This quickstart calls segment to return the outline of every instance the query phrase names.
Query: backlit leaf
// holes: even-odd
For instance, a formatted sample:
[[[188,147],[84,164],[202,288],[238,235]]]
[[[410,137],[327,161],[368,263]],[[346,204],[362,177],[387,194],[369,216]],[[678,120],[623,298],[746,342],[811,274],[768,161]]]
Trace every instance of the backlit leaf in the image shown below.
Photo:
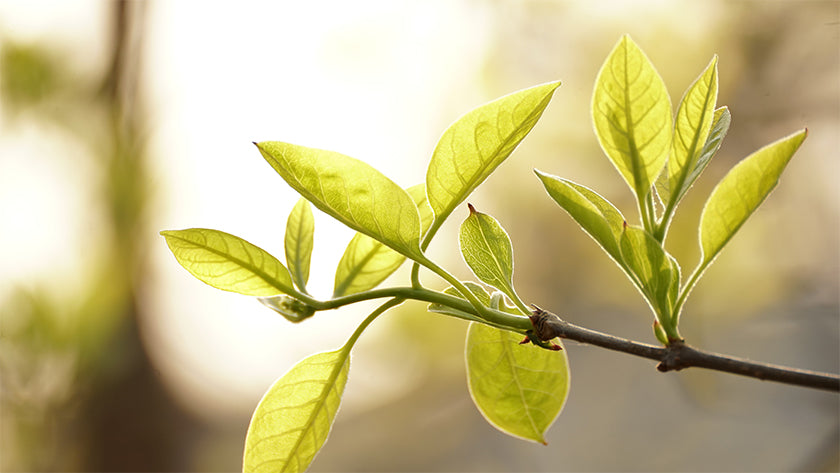
[[[429,202],[436,215],[430,232],[434,233],[455,208],[508,157],[534,126],[542,114],[559,82],[553,82],[516,92],[479,107],[462,116],[444,132],[432,156],[426,175],[426,183]]]
[[[312,249],[313,249],[314,220],[309,202],[301,197],[293,208],[287,220],[285,236],[285,251],[287,264],[293,280],[298,287],[304,292],[309,275]]]
[[[807,135],[807,130],[802,130],[764,147],[745,158],[734,167],[729,172],[713,190],[702,212],[700,223],[700,241],[702,252],[702,268],[709,264],[777,185],[782,172]]]
[[[470,214],[461,225],[459,237],[462,256],[475,275],[483,282],[502,291],[514,302],[520,300],[514,290],[512,281],[513,271],[513,251],[509,236],[497,221],[491,216],[478,212],[470,205]]]
[[[603,65],[598,75],[592,101],[592,112],[595,130],[601,147],[639,199],[645,196],[665,163],[670,148],[672,123],[670,99],[663,81],[648,59],[635,43],[626,34],[615,47]]]
[[[315,308],[293,297],[285,295],[275,295],[277,296],[259,297],[256,299],[262,304],[280,314],[288,320],[294,323],[300,322],[312,316],[316,312]]]
[[[417,259],[425,259],[419,247],[420,223],[416,205],[405,191],[388,178],[366,163],[338,153],[279,142],[263,142],[256,144],[265,159],[289,185],[319,209],[350,227],[381,242],[402,254]]]
[[[682,191],[683,195],[690,188],[704,170],[713,156],[717,153],[728,130],[731,122],[731,115],[727,107],[722,107],[715,110],[713,123],[705,144],[694,166],[691,170],[683,186]]]
[[[484,417],[499,430],[510,435],[545,444],[544,434],[559,414],[567,398],[569,387],[569,367],[565,351],[550,351],[531,345],[519,345],[521,335],[474,322],[469,326],[465,351],[469,391],[474,402]]]
[[[252,296],[268,296],[286,293],[294,293],[291,277],[283,264],[267,252],[240,238],[217,230],[195,228],[191,229],[161,232],[177,261],[195,277],[215,288]]]
[[[676,117],[671,152],[668,162],[669,188],[675,194],[674,199],[679,201],[694,181],[690,178],[698,166],[698,162],[709,137],[714,118],[718,89],[717,56],[715,56],[706,69],[687,90],[680,104]],[[693,177],[696,179],[699,172]]]
[[[623,229],[624,217],[611,203],[590,189],[566,179],[535,171],[550,196],[621,266],[621,255],[618,243]]]
[[[672,325],[671,317],[679,288],[680,282],[680,270],[674,258],[665,251],[661,244],[642,228],[627,226],[620,239],[620,246],[623,259],[636,284],[651,307],[662,325],[669,329]]]
[[[364,291],[376,287],[390,275],[405,261],[405,257],[365,234],[357,233],[350,241],[339,263],[336,271],[333,297],[339,297]],[[433,218],[433,214],[426,198],[425,185],[420,184],[406,190],[416,204],[421,218],[421,231],[424,232],[430,225]]]
[[[304,359],[278,380],[265,394],[253,414],[246,438],[242,472],[302,472],[307,468],[326,440],[337,412],[346,383],[349,369],[350,345],[339,350],[317,354]]]

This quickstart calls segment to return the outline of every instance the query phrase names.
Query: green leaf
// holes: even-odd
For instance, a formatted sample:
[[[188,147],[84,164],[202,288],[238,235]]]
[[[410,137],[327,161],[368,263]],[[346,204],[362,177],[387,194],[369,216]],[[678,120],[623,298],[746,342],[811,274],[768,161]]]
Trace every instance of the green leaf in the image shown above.
[[[677,113],[670,157],[668,163],[669,187],[677,203],[693,183],[691,177],[694,173],[694,179],[699,176],[699,172],[695,173],[698,163],[708,139],[715,115],[715,108],[718,90],[717,56],[714,56],[707,68],[695,81],[686,92],[682,100]]]
[[[306,285],[309,276],[311,256],[313,246],[314,220],[309,203],[306,199],[300,198],[292,210],[287,221],[285,236],[285,251],[288,268],[294,282],[301,291],[306,292]]]
[[[622,267],[621,255],[618,243],[622,233],[625,220],[622,214],[608,201],[592,190],[569,180],[543,173],[537,170],[535,172],[542,182],[547,192],[583,229],[589,235]]]
[[[731,115],[729,109],[725,106],[715,110],[713,122],[710,132],[704,145],[694,166],[689,173],[681,189],[681,194],[675,198],[677,202],[685,195],[705,169],[713,156],[718,152],[723,140],[727,133],[731,123]],[[665,206],[672,198],[672,192],[667,166],[658,178],[655,184],[658,195]]]
[[[434,233],[457,206],[506,159],[531,130],[542,114],[559,82],[552,82],[516,92],[479,107],[462,116],[444,132],[432,156],[426,175],[426,183],[429,202],[436,215],[429,234]]]
[[[473,322],[469,326],[465,351],[468,383],[472,399],[484,417],[499,430],[510,435],[545,444],[544,434],[559,414],[567,398],[569,387],[569,367],[565,351],[550,351],[531,345],[518,345],[522,335]]]
[[[282,315],[286,319],[294,323],[300,322],[312,316],[316,312],[315,308],[293,297],[285,295],[276,295],[278,296],[259,297],[258,301],[267,307]]]
[[[512,246],[509,236],[496,219],[488,215],[476,211],[470,203],[470,213],[460,227],[460,247],[463,258],[476,276],[485,283],[500,290],[519,306],[520,300],[513,287],[512,279],[513,273],[513,255]]]
[[[700,222],[700,241],[702,253],[701,268],[705,268],[717,255],[749,217],[777,185],[781,174],[792,157],[807,136],[807,130],[802,130],[763,147],[744,159],[734,167],[730,171],[713,190],[702,212]]]
[[[647,195],[654,180],[664,166],[670,146],[672,121],[670,99],[663,81],[648,59],[635,43],[626,34],[620,40],[603,65],[598,75],[592,101],[592,112],[595,130],[601,147],[641,202],[643,197]]]
[[[301,361],[273,384],[260,401],[252,417],[246,437],[242,472],[302,472],[306,469],[325,442],[338,409],[348,376],[351,345],[347,345],[340,350],[316,354]]]
[[[678,293],[680,282],[680,269],[674,258],[666,252],[660,243],[644,229],[632,226],[627,226],[620,239],[622,258],[633,278],[634,282],[650,305],[659,321],[667,332],[675,328],[671,318]]]
[[[339,263],[336,271],[333,297],[338,297],[368,290],[377,286],[396,270],[405,260],[404,256],[387,247],[378,241],[362,233],[357,233],[350,241]],[[433,218],[433,214],[426,198],[425,185],[420,184],[406,190],[417,206],[421,220],[421,232],[425,232],[430,225]]]
[[[718,152],[723,140],[727,133],[731,123],[731,115],[727,107],[722,107],[715,110],[713,123],[705,144],[694,166],[684,184],[682,190],[682,194],[684,195],[706,168],[712,157]]]
[[[400,253],[414,259],[421,260],[425,259],[419,247],[420,233],[420,223],[416,205],[406,191],[368,164],[338,153],[279,142],[264,142],[256,144],[265,159],[289,185],[319,209],[350,227],[379,241]]]
[[[182,230],[161,232],[177,261],[195,277],[215,288],[252,296],[270,296],[284,293],[295,294],[291,278],[287,269],[281,262],[264,250],[238,237],[217,230],[194,228]]]

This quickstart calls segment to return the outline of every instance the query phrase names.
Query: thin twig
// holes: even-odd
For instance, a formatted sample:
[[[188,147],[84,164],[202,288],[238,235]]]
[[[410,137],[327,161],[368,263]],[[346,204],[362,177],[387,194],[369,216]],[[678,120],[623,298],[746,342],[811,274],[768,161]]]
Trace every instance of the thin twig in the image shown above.
[[[756,362],[701,350],[690,346],[681,341],[675,341],[665,348],[638,342],[606,334],[574,325],[563,320],[554,314],[534,306],[534,313],[531,318],[534,328],[534,335],[541,340],[547,341],[556,337],[567,339],[658,361],[657,369],[662,372],[673,371],[694,367],[710,369],[759,379],[824,390],[840,392],[840,376],[833,374],[823,373]]]

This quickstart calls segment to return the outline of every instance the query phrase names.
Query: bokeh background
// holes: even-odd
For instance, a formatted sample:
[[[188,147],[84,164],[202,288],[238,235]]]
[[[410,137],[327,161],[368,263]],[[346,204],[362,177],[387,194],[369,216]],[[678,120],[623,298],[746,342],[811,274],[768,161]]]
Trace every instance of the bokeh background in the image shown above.
[[[689,342],[708,349],[769,362],[833,372],[840,370],[838,285],[840,208],[840,3],[833,1],[463,1],[250,2],[2,0],[0,8],[0,462],[3,471],[237,471],[250,414],[266,388],[303,356],[339,346],[371,306],[349,307],[293,325],[247,297],[218,291],[194,279],[171,258],[158,230],[199,226],[228,230],[282,257],[284,222],[297,197],[258,155],[251,142],[272,139],[335,150],[368,161],[404,187],[422,182],[428,157],[442,131],[461,114],[500,95],[550,80],[563,81],[539,124],[506,164],[469,201],[500,220],[514,240],[518,293],[580,325],[653,343],[649,310],[618,269],[549,198],[531,172],[533,167],[589,185],[633,216],[631,194],[601,152],[592,131],[589,106],[596,71],[620,36],[628,32],[650,57],[668,85],[674,105],[716,52],[720,58],[720,103],[730,106],[734,122],[718,156],[682,204],[667,245],[688,271],[697,262],[696,223],[706,195],[731,166],[753,150],[805,126],[809,137],[789,166],[777,190],[713,265],[687,304],[681,331]],[[472,405],[466,388],[463,357],[464,323],[426,313],[421,303],[407,304],[376,322],[357,344],[347,392],[330,439],[312,465],[311,471],[835,471],[839,468],[840,408],[837,395],[703,371],[659,374],[648,361],[573,343],[566,344],[572,368],[572,391],[544,446],[509,438],[490,427]],[[331,293],[333,270],[352,232],[318,214],[311,290],[325,298]],[[460,277],[471,278],[457,251],[457,211],[429,251]],[[426,274],[423,281],[441,289],[443,285]]]

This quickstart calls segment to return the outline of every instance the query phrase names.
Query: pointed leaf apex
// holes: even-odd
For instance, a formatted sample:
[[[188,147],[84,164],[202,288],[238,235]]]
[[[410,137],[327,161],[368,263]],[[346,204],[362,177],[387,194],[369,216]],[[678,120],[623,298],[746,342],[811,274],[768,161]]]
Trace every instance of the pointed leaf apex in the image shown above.
[[[477,213],[476,209],[474,207],[471,203],[468,203],[468,208],[471,215]]]

